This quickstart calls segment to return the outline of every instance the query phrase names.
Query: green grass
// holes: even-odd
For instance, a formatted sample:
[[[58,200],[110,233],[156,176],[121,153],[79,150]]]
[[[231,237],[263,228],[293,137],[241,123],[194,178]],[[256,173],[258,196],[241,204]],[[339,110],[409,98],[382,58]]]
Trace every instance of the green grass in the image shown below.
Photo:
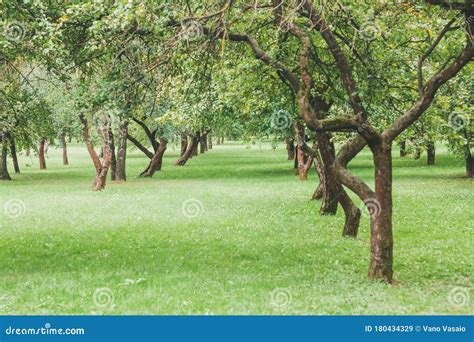
[[[136,178],[148,161],[137,152],[129,153],[127,169],[129,180],[124,184],[109,183],[104,192],[92,192],[93,166],[82,145],[70,147],[70,167],[61,166],[60,151],[50,147],[47,170],[39,171],[36,159],[21,157],[22,174],[14,177],[14,181],[0,184],[0,314],[466,314],[473,313],[472,277],[473,269],[473,183],[463,176],[463,165],[445,153],[438,153],[437,166],[427,167],[424,160],[394,158],[394,201],[395,277],[397,284],[393,286],[367,280],[369,256],[369,239],[368,214],[363,216],[359,237],[354,239],[340,237],[344,219],[341,211],[335,218],[318,216],[318,202],[309,200],[317,184],[317,177],[313,169],[307,182],[301,182],[295,177],[283,146],[274,152],[267,144],[246,149],[240,144],[221,146],[190,161],[187,166],[179,168],[171,166],[178,153],[170,148],[165,155],[163,170],[152,179]],[[372,183],[373,170],[370,155],[366,151],[350,165],[355,173]],[[202,206],[198,217],[192,218],[182,214],[183,201],[196,199]],[[16,218],[9,217],[2,209],[11,209],[12,200],[18,200],[25,210]],[[93,297],[106,287],[113,299]],[[454,297],[452,291],[460,291],[460,297]]]

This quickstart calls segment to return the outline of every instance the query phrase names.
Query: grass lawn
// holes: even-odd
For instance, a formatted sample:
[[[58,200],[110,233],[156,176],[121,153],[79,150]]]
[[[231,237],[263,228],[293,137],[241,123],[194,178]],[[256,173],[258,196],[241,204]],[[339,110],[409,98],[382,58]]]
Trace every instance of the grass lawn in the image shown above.
[[[165,155],[163,170],[152,179],[136,178],[148,162],[139,152],[129,153],[127,169],[128,183],[119,184],[109,183],[105,191],[96,193],[90,190],[95,171],[83,145],[70,146],[70,166],[61,166],[61,151],[50,147],[46,171],[39,171],[37,160],[21,156],[22,174],[0,184],[0,314],[330,314],[473,314],[473,257],[474,188],[472,181],[464,178],[464,165],[440,150],[434,167],[425,166],[425,155],[418,162],[408,157],[394,159],[394,266],[396,285],[390,286],[366,280],[370,255],[368,213],[363,216],[359,237],[355,240],[341,237],[344,218],[341,210],[335,218],[318,216],[319,203],[309,200],[317,184],[317,176],[312,169],[308,182],[300,182],[294,174],[283,147],[273,151],[269,145],[256,145],[249,149],[237,144],[227,144],[193,159],[184,167],[172,167],[179,151],[170,148]],[[370,181],[374,172],[369,155],[366,151],[350,165],[356,174]]]

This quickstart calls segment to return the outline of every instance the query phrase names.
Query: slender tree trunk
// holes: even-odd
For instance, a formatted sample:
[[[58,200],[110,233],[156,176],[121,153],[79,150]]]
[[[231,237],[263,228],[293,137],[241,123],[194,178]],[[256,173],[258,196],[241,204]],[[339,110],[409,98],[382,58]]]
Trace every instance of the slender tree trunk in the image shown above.
[[[399,142],[400,150],[400,157],[405,157],[407,155],[406,148],[406,142],[407,141],[403,140]]]
[[[69,165],[68,159],[67,142],[66,144],[65,134],[61,134],[60,139],[62,150],[63,161],[63,165]]]
[[[199,139],[197,135],[191,137],[191,141],[189,143],[185,152],[174,164],[174,166],[184,166],[186,163],[192,156],[194,152],[197,148],[199,141]]]
[[[474,177],[473,176],[474,170],[474,160],[470,151],[470,147],[467,143],[464,147],[465,151],[466,172],[466,176],[470,178]]]
[[[285,138],[286,147],[287,151],[288,158],[286,159],[290,160],[293,160],[295,156],[295,152],[294,139],[290,138]]]
[[[210,151],[213,147],[212,137],[210,133],[208,135],[208,141],[207,146],[208,144],[208,149],[210,149]]]
[[[0,133],[0,142],[2,151],[1,152],[0,173],[0,180],[11,180],[11,178],[9,174],[7,166],[8,166],[7,159],[8,152],[7,149],[7,142],[6,135],[5,131],[4,131]]]
[[[434,165],[435,163],[435,146],[433,142],[429,142],[427,146],[427,165]]]
[[[180,157],[182,157],[185,153],[187,149],[188,143],[187,135],[183,133],[181,135],[181,144]]]
[[[39,165],[41,170],[46,169],[45,152],[45,139],[43,138],[41,138],[39,142],[38,156],[39,160]]]
[[[111,155],[110,169],[111,173],[111,180],[114,181],[116,180],[116,175],[117,161],[116,159],[114,135],[112,129],[112,127],[109,127],[108,135],[109,139],[109,143]],[[126,137],[129,138],[131,137]]]
[[[299,174],[298,165],[298,151],[300,148],[298,145],[295,150],[296,151],[294,155],[294,159],[293,168],[295,172],[295,175],[298,175]]]
[[[117,149],[117,156],[115,178],[116,181],[126,181],[126,162],[127,144],[128,126],[129,122],[128,119],[124,119],[120,122],[119,129],[119,145]]]
[[[141,173],[140,177],[152,177],[156,171],[160,171],[162,166],[162,162],[163,156],[167,148],[167,140],[163,138],[161,139],[160,140],[160,144],[152,159],[151,159],[149,164],[147,168]]]
[[[197,141],[195,144],[194,142],[192,143],[193,147],[193,149],[191,157],[196,156],[198,155],[198,151],[199,143],[201,139],[201,134],[199,130],[196,134]]]
[[[386,146],[385,142],[373,149],[375,168],[375,199],[369,199],[365,201],[366,206],[371,214],[371,261],[368,275],[370,279],[384,279],[387,283],[392,283],[393,247],[392,224],[392,169],[391,146]]]
[[[16,146],[15,141],[12,135],[8,135],[8,137],[10,148],[10,152],[12,159],[13,164],[15,173],[19,174],[20,172],[19,164],[18,162]]]

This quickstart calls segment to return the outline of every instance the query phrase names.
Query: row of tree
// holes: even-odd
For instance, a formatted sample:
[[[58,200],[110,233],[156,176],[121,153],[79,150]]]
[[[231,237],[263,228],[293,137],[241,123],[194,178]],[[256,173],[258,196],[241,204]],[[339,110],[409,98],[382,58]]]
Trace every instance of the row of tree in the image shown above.
[[[5,30],[0,42],[0,101],[2,158],[0,177],[8,180],[7,155],[11,155],[15,165],[16,149],[36,149],[43,168],[45,143],[58,141],[66,152],[67,138],[81,138],[85,143],[96,171],[94,190],[104,189],[109,169],[113,180],[126,181],[126,158],[128,141],[150,159],[141,176],[150,177],[160,169],[168,142],[180,142],[181,155],[174,165],[184,165],[200,149],[203,153],[212,143],[211,135],[250,141],[264,137],[287,142],[289,158],[294,159],[300,178],[304,180],[311,165],[315,164],[321,182],[312,197],[321,199],[320,215],[334,215],[340,204],[346,217],[343,236],[357,236],[361,214],[348,191],[362,200],[371,213],[371,255],[369,278],[391,282],[393,273],[392,198],[392,145],[399,143],[401,156],[412,150],[416,158],[426,148],[429,164],[434,163],[435,143],[442,141],[466,163],[466,174],[473,177],[472,145],[473,71],[473,5],[471,1],[446,1],[380,2],[291,0],[247,1],[224,0],[211,3],[195,0],[169,2],[145,0],[44,2],[34,1],[1,3]],[[375,184],[374,188],[348,170],[348,165],[366,147],[373,155]]]

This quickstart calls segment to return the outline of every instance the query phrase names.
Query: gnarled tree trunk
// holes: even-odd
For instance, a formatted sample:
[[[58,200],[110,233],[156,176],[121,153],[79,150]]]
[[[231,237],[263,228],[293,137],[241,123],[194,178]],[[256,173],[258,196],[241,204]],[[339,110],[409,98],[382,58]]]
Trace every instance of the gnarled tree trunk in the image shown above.
[[[46,169],[45,152],[45,144],[46,142],[44,138],[41,138],[39,142],[38,154],[39,162],[39,166],[41,170]]]
[[[380,143],[378,146],[372,149],[374,155],[375,173],[375,198],[366,200],[365,204],[371,215],[371,260],[368,274],[370,279],[384,279],[387,283],[392,283],[393,267],[393,246],[392,223],[392,167],[391,148],[390,144]]]
[[[195,135],[191,137],[191,141],[189,141],[187,148],[185,152],[174,164],[174,166],[184,166],[188,160],[192,157],[193,153],[197,150],[198,142],[199,144],[199,139],[197,135]]]
[[[109,122],[108,117],[103,118],[105,119],[104,126],[99,128],[99,131],[101,136],[102,142],[103,159],[101,162],[90,140],[89,129],[88,125],[87,120],[83,114],[81,113],[79,117],[83,126],[83,138],[90,156],[94,164],[96,171],[96,175],[93,184],[93,191],[100,191],[104,189],[106,185],[106,180],[108,171],[110,166],[111,156],[111,152],[109,140]]]
[[[160,171],[162,166],[162,162],[163,156],[167,148],[167,140],[163,138],[160,139],[160,144],[152,159],[151,159],[149,164],[147,168],[140,174],[140,177],[152,177],[156,171]]]
[[[126,181],[126,162],[127,144],[128,126],[129,122],[128,119],[123,119],[120,123],[119,128],[119,132],[117,154],[116,166],[115,171],[115,181]]]
[[[298,173],[300,180],[304,180],[303,181],[307,180],[307,175],[310,168],[312,164],[312,157],[305,155],[301,148],[297,148],[298,160]]]

